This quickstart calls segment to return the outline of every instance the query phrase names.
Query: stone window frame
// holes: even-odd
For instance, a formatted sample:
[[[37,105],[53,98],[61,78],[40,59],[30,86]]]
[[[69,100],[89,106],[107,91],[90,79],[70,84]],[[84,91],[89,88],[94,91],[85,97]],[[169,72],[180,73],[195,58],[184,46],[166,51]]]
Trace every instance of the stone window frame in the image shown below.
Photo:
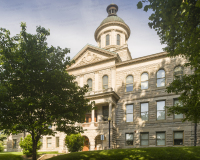
[[[59,144],[59,136],[57,136],[55,137],[55,147],[58,148],[60,147],[60,144]],[[58,140],[58,141],[57,140]],[[58,142],[58,143],[57,142]],[[58,145],[57,145],[58,144]]]
[[[149,132],[140,132],[140,146],[149,146],[149,139],[150,141],[149,136]],[[143,134],[148,134],[148,139],[147,139],[148,141],[148,145],[142,145],[141,143],[141,139],[142,141],[141,136]]]
[[[126,132],[125,134],[125,146],[134,146],[134,133],[132,132]],[[126,138],[126,134],[132,134],[133,136],[133,141],[132,139],[133,143],[132,141],[133,144],[132,145],[128,145],[126,142],[127,142]]]
[[[173,133],[173,146],[184,146],[184,130],[174,130]],[[175,132],[182,132],[183,133],[183,137],[182,141],[183,139],[183,144],[181,145],[174,145],[174,142],[175,138],[174,140],[175,136],[174,138]]]
[[[87,85],[90,86],[88,85],[88,80],[90,80],[91,79],[92,82],[91,84],[92,85],[91,88],[90,87],[88,88],[88,92],[90,92],[93,91],[93,79],[92,78],[89,78],[87,79]],[[91,90],[90,90],[91,89]]]
[[[158,113],[157,106],[157,102],[164,101],[165,103],[165,107],[166,105],[166,99],[164,100],[165,99],[161,100],[157,100],[156,103],[156,121],[159,121],[166,120],[166,106],[165,109],[165,119],[158,120],[157,117],[157,111]]]
[[[166,70],[163,68],[159,68],[156,73],[156,86],[157,88],[166,87]],[[157,74],[160,70],[164,70],[165,73],[165,77],[164,78],[162,77],[163,78],[158,78]],[[163,86],[158,87],[157,80],[158,82],[158,79],[165,79],[165,85]]]
[[[107,88],[109,88],[109,76],[106,74],[105,73],[102,77],[102,87],[103,91],[104,89],[105,84],[104,86],[103,81],[104,76],[107,76],[108,77]]]
[[[133,84],[134,82],[134,76],[132,74],[128,74],[125,79],[125,92],[133,92],[134,88]],[[132,76],[133,78],[133,82],[132,83],[128,83],[128,84],[132,84],[133,88],[133,90],[131,91],[127,91],[127,82],[126,84],[127,78],[128,76]]]
[[[116,37],[116,45],[120,45],[118,46],[122,45],[120,44],[121,40],[121,35],[118,33]],[[119,40],[118,38],[119,36]],[[119,43],[118,44],[118,42],[119,42]]]
[[[14,142],[12,144],[12,148],[15,149],[17,148],[17,138],[14,138],[12,142]]]
[[[125,122],[128,123],[133,123],[134,119],[134,104],[132,103],[126,103],[125,106]],[[127,116],[126,109],[127,111],[126,106],[128,105],[132,105],[133,109],[133,114],[132,112],[133,117],[133,121],[131,122],[127,122]],[[130,112],[129,114],[131,114]]]
[[[110,37],[111,37],[109,33],[107,34],[106,35],[105,42],[105,46],[109,46],[110,44]],[[107,41],[107,37],[108,35],[108,39]],[[108,45],[107,43],[108,40]]]
[[[181,67],[182,71],[182,75],[181,73],[177,76],[183,76],[184,72],[184,67],[181,65],[176,65],[173,70],[173,78],[175,81],[175,68],[180,67]]]
[[[52,137],[46,137],[46,148],[52,148]],[[48,147],[48,139],[51,139],[51,147]]]
[[[184,118],[184,114],[182,114],[183,116],[183,118],[175,118],[175,114],[173,114],[173,119],[176,120],[182,120]],[[178,98],[174,98],[173,101],[173,105],[175,105],[175,101],[179,99]],[[178,113],[177,115],[179,115]]]
[[[166,131],[156,131],[156,146],[166,146]],[[165,145],[158,145],[157,142],[158,138],[157,140],[157,133],[164,133],[165,135]]]
[[[149,73],[146,71],[142,72],[142,73],[140,76],[140,84],[141,86],[140,85],[141,90],[148,90],[149,89]],[[143,74],[146,73],[148,74],[148,81],[147,79],[148,84],[148,88],[147,89],[143,89],[141,88],[142,86],[141,82],[142,84],[142,82],[146,82],[147,81],[142,81],[141,76],[142,78],[142,74]]]
[[[144,103],[148,103],[148,120],[145,121],[149,121],[149,101],[145,101],[147,102],[140,102],[140,117],[142,121],[141,115],[142,111],[141,113],[141,104]]]

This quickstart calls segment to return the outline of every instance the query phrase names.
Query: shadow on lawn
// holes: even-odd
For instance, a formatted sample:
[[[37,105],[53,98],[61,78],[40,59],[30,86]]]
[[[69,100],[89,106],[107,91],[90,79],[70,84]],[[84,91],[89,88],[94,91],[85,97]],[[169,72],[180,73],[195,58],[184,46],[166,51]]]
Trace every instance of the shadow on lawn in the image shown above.
[[[91,151],[71,153],[64,155],[58,156],[54,158],[48,159],[51,160],[199,160],[200,158],[200,147],[164,147],[160,148],[144,148],[118,149],[99,151]]]

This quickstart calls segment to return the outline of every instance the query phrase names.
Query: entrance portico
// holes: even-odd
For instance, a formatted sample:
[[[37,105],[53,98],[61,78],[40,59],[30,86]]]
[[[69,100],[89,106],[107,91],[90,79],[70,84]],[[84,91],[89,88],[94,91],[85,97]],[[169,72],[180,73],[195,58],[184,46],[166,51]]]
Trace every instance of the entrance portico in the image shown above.
[[[115,126],[115,110],[118,99],[119,101],[119,96],[111,89],[113,88],[108,88],[108,89],[100,91],[92,92],[88,92],[85,96],[85,98],[90,99],[91,103],[93,101],[95,101],[95,110],[94,108],[91,112],[91,122],[82,124],[83,129],[88,129],[83,133],[89,138],[90,142],[90,150],[95,150],[95,145],[96,147],[96,149],[102,149],[102,146],[99,143],[98,146],[95,144],[95,137],[96,139],[96,144],[97,142],[97,136],[102,135],[106,136],[105,137],[104,145],[103,149],[107,149],[109,145],[109,129],[108,118],[112,119],[111,120],[110,131],[110,145],[112,149],[113,147],[113,129]]]

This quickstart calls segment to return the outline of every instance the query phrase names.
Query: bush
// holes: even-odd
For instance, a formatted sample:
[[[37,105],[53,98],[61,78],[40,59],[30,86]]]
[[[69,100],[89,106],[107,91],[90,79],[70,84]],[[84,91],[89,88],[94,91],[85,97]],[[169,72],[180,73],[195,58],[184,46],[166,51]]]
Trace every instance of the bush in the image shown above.
[[[3,152],[4,150],[3,142],[0,141],[0,152]]]
[[[77,152],[82,150],[84,145],[84,142],[85,138],[80,135],[82,134],[70,134],[72,135],[67,135],[65,139],[65,143],[70,153],[71,152]]]
[[[23,154],[24,154],[28,157],[32,156],[33,146],[32,148],[33,142],[32,144],[32,139],[31,135],[27,135],[24,139],[22,137],[19,144],[20,146],[23,150]],[[38,141],[37,146],[37,150],[41,147],[42,143],[41,141]]]

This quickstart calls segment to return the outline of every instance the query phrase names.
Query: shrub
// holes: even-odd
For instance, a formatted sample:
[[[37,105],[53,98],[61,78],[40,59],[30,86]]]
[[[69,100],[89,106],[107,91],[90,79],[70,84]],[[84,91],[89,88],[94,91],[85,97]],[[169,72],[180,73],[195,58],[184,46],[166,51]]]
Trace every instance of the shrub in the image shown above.
[[[0,141],[0,152],[3,152],[4,150],[3,142]]]
[[[31,135],[27,135],[24,139],[22,137],[19,144],[20,146],[23,150],[23,154],[24,154],[28,157],[32,156],[33,148],[32,146],[33,144]],[[42,143],[41,141],[38,141],[37,146],[37,150],[41,147]]]
[[[65,143],[70,153],[71,152],[76,152],[81,151],[84,145],[84,140],[85,138],[80,135],[82,134],[70,134],[72,135],[67,135],[65,139]]]

